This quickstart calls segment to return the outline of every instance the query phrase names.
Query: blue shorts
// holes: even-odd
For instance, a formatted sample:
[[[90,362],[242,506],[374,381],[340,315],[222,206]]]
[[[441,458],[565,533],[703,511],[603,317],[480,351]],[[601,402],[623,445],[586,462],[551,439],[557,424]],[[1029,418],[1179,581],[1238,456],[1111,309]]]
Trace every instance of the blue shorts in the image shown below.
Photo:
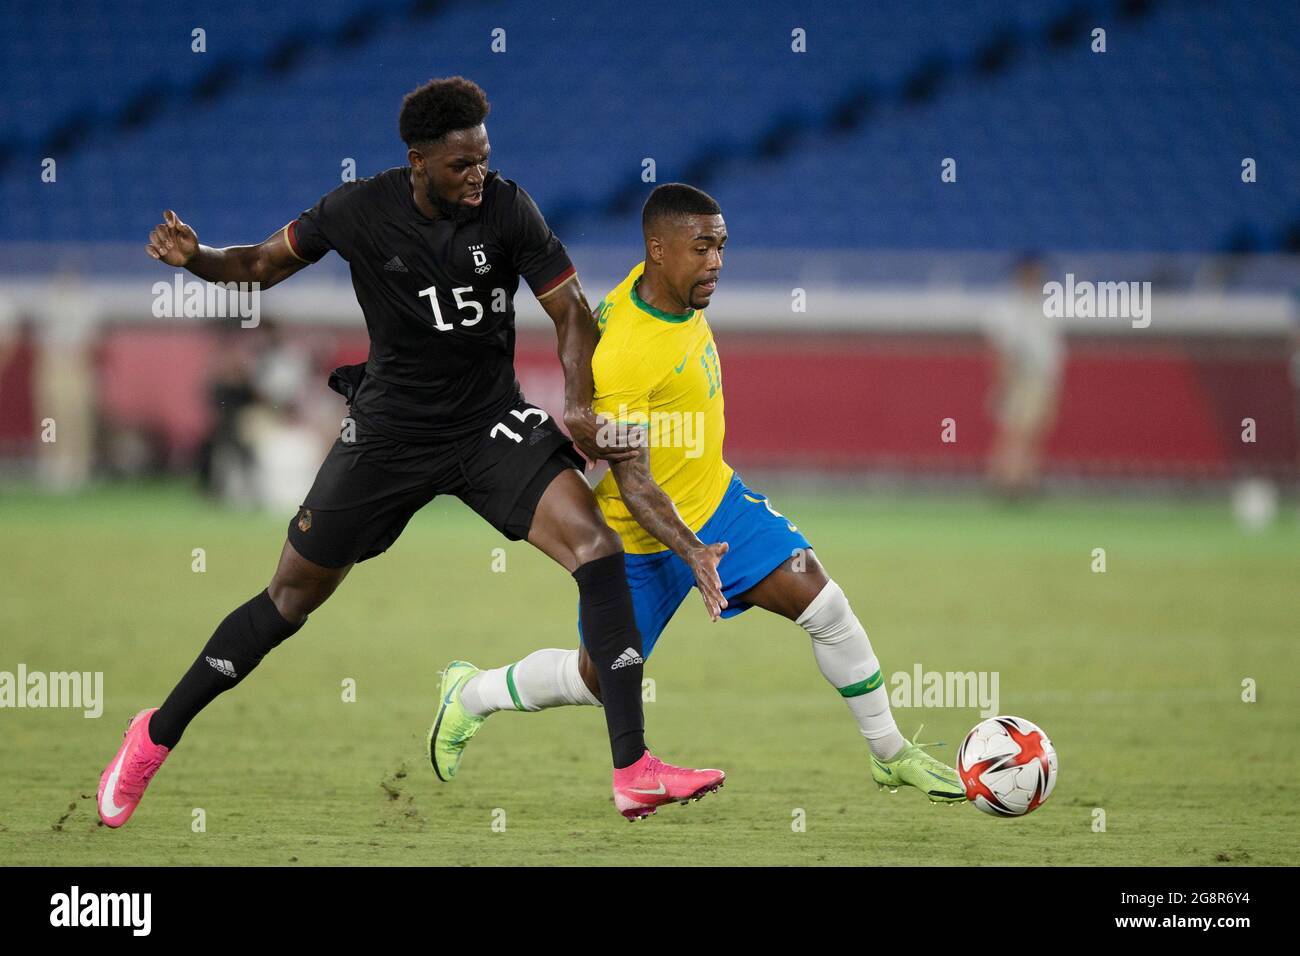
[[[738,475],[734,475],[718,507],[696,535],[705,545],[725,541],[730,547],[717,566],[728,607],[722,610],[721,617],[733,617],[752,606],[737,600],[737,596],[754,587],[800,549],[811,549],[809,541],[784,516],[772,509],[766,497],[748,488]],[[669,621],[694,585],[694,575],[684,561],[668,550],[649,554],[626,554],[626,573],[633,601],[636,622],[641,635],[643,656],[647,659]]]

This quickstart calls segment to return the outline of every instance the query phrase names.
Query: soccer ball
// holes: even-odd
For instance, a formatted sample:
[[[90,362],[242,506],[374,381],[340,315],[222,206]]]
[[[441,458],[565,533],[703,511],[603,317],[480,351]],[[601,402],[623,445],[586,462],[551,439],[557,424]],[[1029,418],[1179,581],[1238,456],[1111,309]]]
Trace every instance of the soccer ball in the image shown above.
[[[968,799],[980,810],[994,816],[1007,817],[1025,815],[1040,806],[1051,794],[1056,782],[1058,762],[1055,750],[1048,736],[1034,723],[1016,716],[997,716],[981,722],[968,733],[958,751],[957,769]]]

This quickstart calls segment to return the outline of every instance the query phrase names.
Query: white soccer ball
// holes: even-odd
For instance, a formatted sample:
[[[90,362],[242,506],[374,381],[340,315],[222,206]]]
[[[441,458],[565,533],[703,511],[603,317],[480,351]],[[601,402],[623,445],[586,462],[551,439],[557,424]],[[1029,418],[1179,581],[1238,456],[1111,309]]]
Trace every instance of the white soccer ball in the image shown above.
[[[1023,718],[1012,716],[999,716],[984,720],[968,733],[958,751],[957,769],[968,798],[982,811],[998,817],[1022,816],[1037,808],[1049,797],[1055,786],[1058,766],[1057,755],[1049,738],[1037,725]]]

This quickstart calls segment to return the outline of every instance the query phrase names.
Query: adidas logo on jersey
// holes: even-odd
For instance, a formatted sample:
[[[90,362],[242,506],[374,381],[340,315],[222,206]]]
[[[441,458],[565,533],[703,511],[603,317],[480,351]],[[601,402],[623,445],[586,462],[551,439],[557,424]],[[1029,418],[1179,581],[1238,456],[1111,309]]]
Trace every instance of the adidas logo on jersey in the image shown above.
[[[625,667],[644,663],[643,658],[633,648],[629,647],[621,654],[611,666],[611,670],[619,669]]]
[[[223,660],[214,658],[209,656],[205,656],[206,662],[215,669],[224,675],[236,680],[238,676],[229,660]]]
[[[385,271],[403,272],[404,273],[409,271],[398,256],[394,256],[383,267]]]

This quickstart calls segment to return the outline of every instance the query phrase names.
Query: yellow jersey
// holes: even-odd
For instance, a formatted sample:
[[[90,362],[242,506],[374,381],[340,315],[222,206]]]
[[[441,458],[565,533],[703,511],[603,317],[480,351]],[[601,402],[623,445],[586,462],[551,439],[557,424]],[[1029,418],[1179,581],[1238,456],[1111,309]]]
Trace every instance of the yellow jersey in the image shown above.
[[[722,458],[725,425],[720,363],[713,337],[702,310],[692,310],[684,314],[666,313],[643,302],[637,294],[637,284],[645,268],[642,261],[599,304],[595,312],[601,335],[593,356],[594,412],[611,420],[644,427],[649,447],[649,463],[653,478],[675,504],[686,525],[697,532],[718,508],[734,472]],[[664,545],[639,526],[623,502],[612,472],[604,476],[595,489],[597,501],[610,527],[621,535],[627,553],[646,554],[667,550]]]

